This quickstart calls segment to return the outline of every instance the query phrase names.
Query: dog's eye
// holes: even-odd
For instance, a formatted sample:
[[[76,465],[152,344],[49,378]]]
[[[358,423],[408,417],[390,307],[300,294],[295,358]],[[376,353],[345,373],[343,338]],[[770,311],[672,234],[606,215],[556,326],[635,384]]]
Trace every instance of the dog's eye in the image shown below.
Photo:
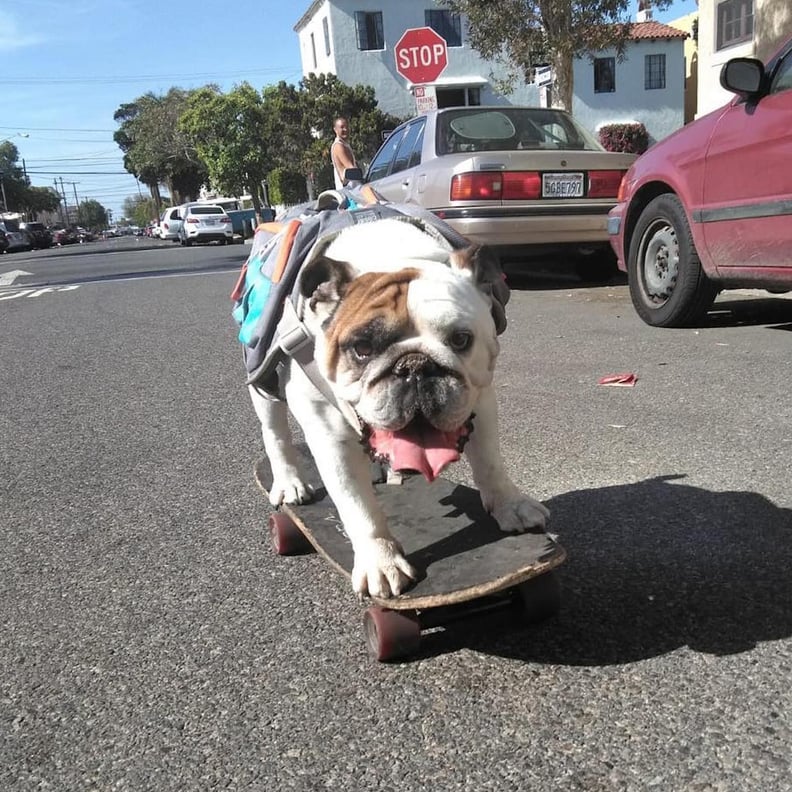
[[[353,343],[351,347],[353,353],[357,358],[362,360],[370,357],[373,353],[373,346],[370,340],[366,339],[359,339]]]
[[[451,334],[448,340],[449,345],[455,352],[464,352],[471,347],[473,340],[473,335],[469,331],[459,330]]]

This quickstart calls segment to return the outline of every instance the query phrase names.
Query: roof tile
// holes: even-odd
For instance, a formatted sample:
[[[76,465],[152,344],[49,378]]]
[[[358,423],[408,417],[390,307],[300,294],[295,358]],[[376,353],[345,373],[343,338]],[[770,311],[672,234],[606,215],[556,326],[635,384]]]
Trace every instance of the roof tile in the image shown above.
[[[633,39],[688,38],[688,33],[672,26],[653,21],[632,23],[630,38]]]

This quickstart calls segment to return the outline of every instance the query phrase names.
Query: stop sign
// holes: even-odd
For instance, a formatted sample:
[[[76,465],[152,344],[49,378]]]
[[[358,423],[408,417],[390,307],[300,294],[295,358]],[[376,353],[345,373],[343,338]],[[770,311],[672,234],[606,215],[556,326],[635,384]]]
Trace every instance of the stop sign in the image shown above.
[[[396,70],[403,77],[414,84],[421,84],[434,82],[448,65],[447,46],[446,40],[430,27],[407,29],[395,46]]]

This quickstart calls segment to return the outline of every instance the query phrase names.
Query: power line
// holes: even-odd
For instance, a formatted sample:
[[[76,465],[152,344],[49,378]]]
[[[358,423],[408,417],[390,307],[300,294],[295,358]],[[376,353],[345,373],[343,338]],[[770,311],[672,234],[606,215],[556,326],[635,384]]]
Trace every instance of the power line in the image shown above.
[[[57,131],[80,132],[90,132],[94,133],[101,132],[107,133],[117,131],[113,129],[102,129],[80,128],[65,128],[43,127],[24,127],[28,131]],[[0,129],[16,129],[17,127],[0,126]]]
[[[134,176],[127,171],[77,171],[55,170],[47,170],[33,169],[28,167],[27,171],[29,175],[90,175],[113,176],[127,175]]]
[[[283,74],[283,70],[280,66],[260,69],[247,69],[229,72],[221,72],[156,74],[124,75],[92,77],[54,78],[10,78],[0,79],[0,84],[10,85],[95,84],[110,84],[183,79],[196,80],[213,80],[237,77],[244,77],[256,74]],[[302,73],[297,71],[291,71],[286,76]]]

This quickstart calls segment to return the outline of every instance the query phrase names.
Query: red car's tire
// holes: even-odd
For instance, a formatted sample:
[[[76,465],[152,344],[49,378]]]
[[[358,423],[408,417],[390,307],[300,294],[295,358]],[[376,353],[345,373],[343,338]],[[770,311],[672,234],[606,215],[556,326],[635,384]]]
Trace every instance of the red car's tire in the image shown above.
[[[705,315],[718,293],[718,288],[704,273],[692,236],[684,208],[678,197],[671,192],[654,198],[641,213],[632,235],[627,261],[629,289],[634,307],[641,318],[649,325],[663,327],[683,327],[695,324]]]

